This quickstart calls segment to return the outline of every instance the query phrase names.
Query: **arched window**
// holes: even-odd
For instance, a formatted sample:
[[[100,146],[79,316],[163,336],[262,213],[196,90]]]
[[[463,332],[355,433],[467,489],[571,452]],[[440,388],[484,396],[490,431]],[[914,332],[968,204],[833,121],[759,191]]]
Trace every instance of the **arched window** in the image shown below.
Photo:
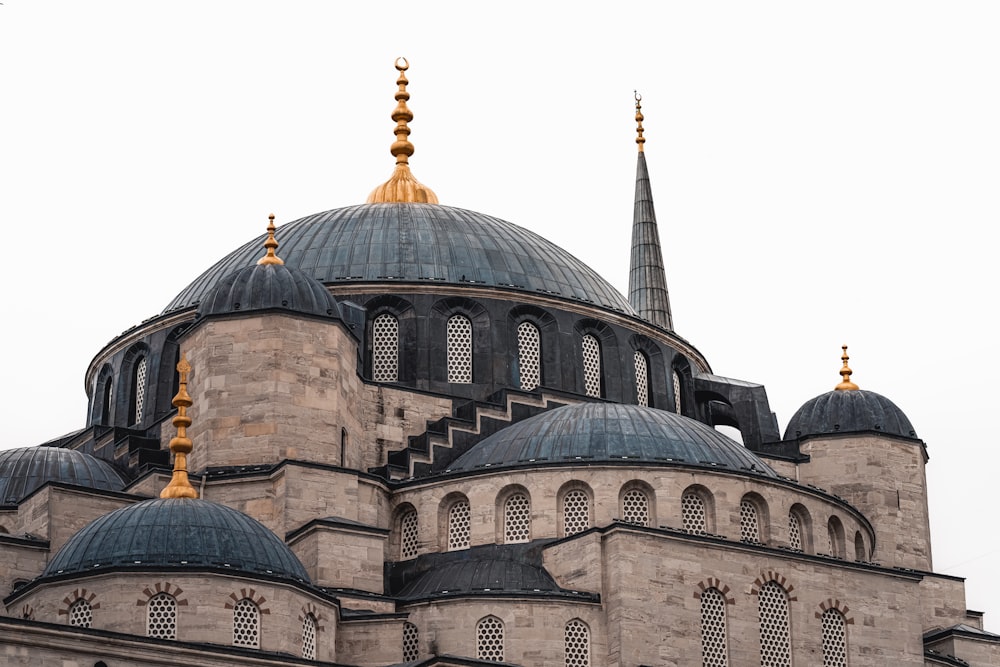
[[[252,600],[245,598],[238,601],[233,608],[233,645],[254,648],[259,648],[260,632],[260,610]]]
[[[788,520],[789,530],[788,541],[789,539],[789,547],[800,551],[814,553],[813,546],[812,527],[811,518],[807,509],[802,504],[796,503],[790,508]]]
[[[637,404],[641,406],[649,406],[649,382],[648,363],[645,355],[639,351],[635,351],[634,356],[634,360],[636,383]]]
[[[447,321],[447,360],[448,382],[455,383],[471,383],[473,379],[472,323],[467,317],[460,315],[454,315]]]
[[[728,667],[728,661],[726,603],[724,595],[717,588],[708,588],[701,593],[701,618],[702,662],[705,667]]]
[[[535,390],[541,383],[540,342],[540,334],[538,328],[530,322],[523,322],[517,327],[518,351],[518,368],[520,389],[527,391]]]
[[[676,370],[672,370],[672,379],[674,399],[675,414],[682,414],[682,390],[680,374]]]
[[[844,616],[836,608],[829,608],[823,612],[821,617],[822,635],[823,667],[847,667],[846,630],[846,624]]]
[[[93,620],[93,607],[87,599],[80,598],[71,604],[68,610],[68,621],[69,625],[79,627],[90,628]]]
[[[477,657],[481,660],[496,662],[502,662],[504,658],[504,624],[500,619],[494,616],[486,616],[477,623]]]
[[[621,518],[623,522],[641,526],[649,526],[649,500],[646,494],[641,489],[633,488],[625,492],[621,498]]]
[[[396,317],[387,313],[383,313],[374,318],[372,325],[372,379],[377,382],[398,382],[399,340],[399,324]]]
[[[705,502],[701,495],[694,491],[686,491],[682,497],[682,525],[685,530],[691,533],[702,534],[708,532],[707,516]]]
[[[307,613],[303,619],[302,632],[302,657],[306,659],[315,660],[317,643],[318,625],[316,618],[312,613]]]
[[[572,489],[563,496],[563,527],[565,536],[569,536],[590,528],[590,499],[586,492],[580,489]]]
[[[741,542],[761,543],[760,525],[756,503],[747,498],[742,498],[740,506],[740,524]]]
[[[100,425],[111,425],[112,416],[113,394],[113,388],[114,380],[113,376],[108,375],[104,381],[101,398],[101,412]]]
[[[843,526],[839,518],[835,516],[831,516],[828,522],[829,554],[837,558],[845,558],[845,538]]]
[[[504,504],[504,543],[518,543],[531,541],[531,513],[530,500],[526,494],[519,492],[510,496]]]
[[[403,627],[402,648],[403,662],[410,662],[419,660],[419,632],[418,628],[415,624],[408,622],[404,622]]]
[[[775,581],[769,581],[760,588],[759,595],[760,640],[761,654],[761,667],[791,667],[790,633],[789,624],[789,604],[787,595],[783,587]]]
[[[856,531],[854,540],[855,544],[855,561],[867,561],[867,554],[864,539],[860,531]]]
[[[448,551],[466,549],[470,547],[470,508],[468,500],[460,500],[453,503],[450,507],[448,513]]]
[[[800,518],[794,511],[789,513],[788,520],[789,543],[789,547],[799,551],[803,550],[802,541],[802,528]]]
[[[137,358],[133,366],[132,379],[132,408],[131,412],[132,424],[137,424],[141,423],[143,417],[145,405],[147,372],[147,357],[144,355]]]
[[[147,604],[147,636],[162,639],[176,639],[177,629],[177,603],[174,597],[166,593],[160,593],[150,598]]]
[[[340,454],[340,466],[346,466],[346,453],[348,441],[348,433],[346,428],[342,428],[341,431]]]
[[[565,667],[590,667],[590,636],[589,627],[579,619],[574,619],[565,625]]]
[[[582,352],[583,362],[584,384],[585,392],[587,396],[596,397],[601,397],[601,354],[600,345],[597,339],[593,335],[587,334],[582,337]]]
[[[413,558],[418,555],[419,547],[419,534],[418,513],[414,508],[405,512],[400,519],[400,556],[402,560]]]

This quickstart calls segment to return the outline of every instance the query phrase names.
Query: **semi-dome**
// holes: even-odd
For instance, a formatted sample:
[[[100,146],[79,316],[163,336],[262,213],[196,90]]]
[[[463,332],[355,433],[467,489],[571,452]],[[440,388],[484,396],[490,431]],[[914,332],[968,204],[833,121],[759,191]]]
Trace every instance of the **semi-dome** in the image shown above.
[[[851,432],[876,431],[909,438],[917,438],[913,426],[902,410],[886,397],[872,391],[854,389],[850,390],[833,390],[807,401],[792,417],[785,432],[785,440],[817,435]]]
[[[210,289],[198,307],[198,315],[203,316],[272,309],[281,309],[328,318],[340,318],[340,310],[337,302],[321,283],[298,269],[278,264],[254,264],[237,270],[224,277]]]
[[[671,412],[629,404],[583,403],[553,409],[512,425],[486,438],[457,459],[448,468],[452,470],[468,470],[525,464],[536,466],[547,463],[584,462],[675,462],[703,466],[717,466],[733,470],[753,470],[761,474],[775,476],[774,471],[757,456],[738,443],[707,425]]]
[[[513,594],[529,592],[556,592],[561,590],[557,583],[542,567],[510,559],[478,557],[458,560],[437,565],[406,585],[399,593],[399,597],[405,599],[418,599],[441,595],[456,595],[487,592]]]
[[[121,491],[127,482],[113,466],[91,455],[74,450],[57,447],[40,446],[11,449],[0,452],[0,504],[14,504],[20,501],[48,482],[57,482],[110,491]]]
[[[232,508],[198,499],[170,498],[149,500],[125,507],[98,518],[74,535],[51,560],[43,573],[43,577],[108,570],[165,568],[174,569],[219,569],[307,582],[309,577],[301,563],[286,545],[267,528],[252,518]]]
[[[448,206],[414,203],[373,203],[337,209],[308,216],[286,224],[278,230],[282,258],[286,265],[326,284],[342,284],[352,282],[417,282],[495,286],[538,294],[549,294],[635,314],[627,299],[583,262],[535,233],[495,217]],[[220,260],[189,285],[167,306],[166,310],[189,307],[205,300],[227,275],[256,264],[264,237],[258,237]]]

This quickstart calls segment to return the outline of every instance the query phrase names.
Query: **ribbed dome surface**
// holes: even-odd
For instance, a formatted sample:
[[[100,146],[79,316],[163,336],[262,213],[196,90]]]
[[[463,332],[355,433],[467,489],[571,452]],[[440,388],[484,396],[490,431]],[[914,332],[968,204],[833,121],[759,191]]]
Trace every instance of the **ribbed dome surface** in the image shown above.
[[[104,515],[83,528],[67,542],[46,567],[43,576],[88,572],[97,570],[159,567],[172,568],[223,568],[309,582],[309,577],[301,563],[285,544],[269,530],[251,517],[228,507],[198,499],[155,499],[138,503]]]
[[[907,416],[889,399],[872,391],[860,390],[838,391],[834,390],[813,398],[804,404],[792,417],[785,432],[785,440],[814,435],[851,432],[878,431],[910,438],[917,438],[915,431]]]
[[[340,317],[339,305],[322,284],[300,270],[283,265],[271,264],[260,265],[253,263],[222,278],[207,294],[199,306],[199,315],[210,315],[278,308],[323,317]]]
[[[352,281],[374,282],[425,281],[429,283],[478,284],[507,287],[534,293],[550,293],[634,314],[627,300],[599,275],[575,257],[536,234],[499,218],[452,207],[427,204],[380,203],[360,205],[319,213],[283,225],[277,230],[278,254],[288,267],[296,268],[325,284]],[[166,311],[200,303],[224,277],[241,268],[256,264],[265,236],[246,243],[208,269],[169,304]]]
[[[769,466],[743,446],[704,424],[666,411],[633,405],[602,403],[583,403],[557,408],[514,424],[486,438],[449,465],[450,470],[466,470],[531,462],[535,465],[578,460],[582,462],[630,461],[661,462],[669,460],[696,465],[714,465],[736,470],[753,469],[767,475],[776,475]]]
[[[110,491],[121,491],[127,482],[111,465],[88,454],[69,449],[42,446],[12,449],[0,452],[0,504],[15,504],[48,482],[59,482]]]
[[[405,599],[420,598],[443,594],[457,594],[475,592],[519,592],[560,591],[559,586],[543,568],[529,564],[505,559],[476,558],[444,564],[429,570],[417,579],[406,585],[398,596]]]

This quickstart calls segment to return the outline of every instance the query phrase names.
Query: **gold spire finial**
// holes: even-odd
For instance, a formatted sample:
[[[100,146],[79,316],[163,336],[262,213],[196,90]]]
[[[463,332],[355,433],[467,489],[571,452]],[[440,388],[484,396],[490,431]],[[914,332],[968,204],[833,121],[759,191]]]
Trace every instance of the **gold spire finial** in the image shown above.
[[[273,213],[269,215],[269,224],[267,228],[268,237],[264,244],[266,251],[266,255],[258,260],[257,265],[282,265],[285,263],[275,254],[279,244],[276,240],[275,235],[276,228],[274,224],[275,217]]]
[[[848,365],[849,356],[847,354],[848,345],[843,345],[842,347],[843,353],[841,358],[843,362],[843,366],[840,372],[843,381],[836,385],[835,390],[859,390],[859,386],[850,380],[850,378],[853,372]]]
[[[406,89],[408,82],[405,73],[409,66],[404,56],[396,59],[395,66],[400,73],[397,80],[398,90],[395,95],[397,105],[391,117],[397,123],[395,131],[396,141],[392,144],[390,152],[396,159],[396,166],[389,180],[372,191],[366,203],[381,203],[392,202],[437,204],[438,200],[434,192],[417,181],[410,171],[407,159],[414,153],[414,146],[409,140],[410,130],[407,123],[413,120],[413,115],[406,103],[410,96]]]
[[[644,152],[644,145],[645,139],[643,135],[644,130],[642,124],[644,117],[641,111],[641,95],[636,91],[634,91],[636,113],[635,118],[637,125],[637,133],[636,144],[637,142],[639,152]]]
[[[169,443],[170,449],[174,456],[174,466],[171,482],[161,491],[160,498],[198,498],[197,492],[190,483],[188,478],[186,456],[192,451],[192,441],[187,437],[186,430],[191,424],[192,420],[187,414],[187,410],[193,403],[187,389],[188,374],[191,368],[183,353],[176,368],[180,376],[178,391],[171,404],[179,411],[172,421],[177,430],[177,434]]]

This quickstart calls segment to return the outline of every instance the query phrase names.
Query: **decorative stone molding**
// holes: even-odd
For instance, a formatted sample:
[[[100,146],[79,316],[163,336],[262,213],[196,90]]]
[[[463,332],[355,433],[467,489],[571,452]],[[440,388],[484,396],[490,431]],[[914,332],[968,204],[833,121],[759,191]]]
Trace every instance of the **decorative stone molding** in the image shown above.
[[[727,605],[735,605],[735,598],[729,595],[730,586],[723,584],[718,578],[710,577],[698,583],[698,590],[694,592],[693,597],[700,600],[705,591],[711,588],[718,590],[722,595]]]

